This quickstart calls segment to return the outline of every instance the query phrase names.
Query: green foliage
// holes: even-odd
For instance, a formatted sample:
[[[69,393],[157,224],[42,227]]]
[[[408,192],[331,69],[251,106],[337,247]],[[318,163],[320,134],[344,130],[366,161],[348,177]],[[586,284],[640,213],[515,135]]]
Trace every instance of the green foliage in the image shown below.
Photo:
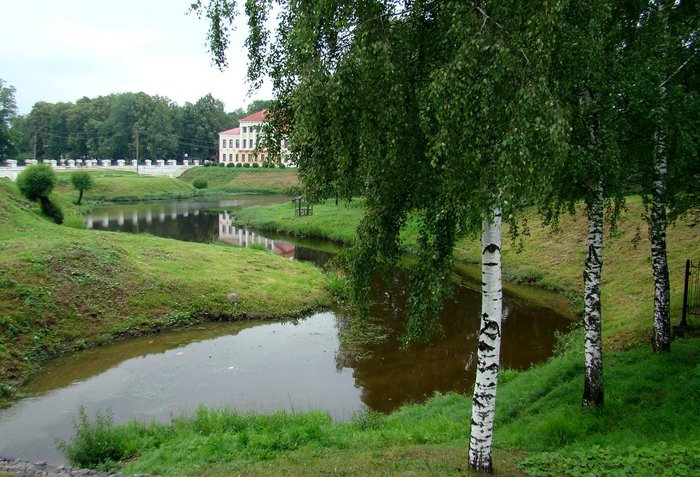
[[[75,204],[80,205],[85,191],[90,189],[94,187],[94,180],[92,175],[86,172],[82,171],[78,171],[71,174],[70,180],[73,187],[80,192],[78,200]]]
[[[632,446],[622,449],[615,447],[603,447],[596,445],[584,450],[568,451],[560,451],[537,454],[524,460],[521,465],[528,474],[540,477],[554,477],[559,476],[586,477],[591,475],[611,477],[630,477],[642,475],[649,475],[669,477],[684,477],[700,474],[700,442],[696,441],[682,444],[669,444],[663,441],[651,446],[636,447]]]
[[[122,428],[114,429],[111,412],[97,412],[94,421],[90,421],[84,408],[81,406],[77,420],[74,420],[74,436],[71,441],[67,442],[60,441],[57,443],[58,449],[62,452],[72,465],[81,468],[90,468],[108,471],[114,469],[116,464],[133,456],[138,450],[128,438],[126,429]]]
[[[18,150],[18,137],[16,132],[11,128],[16,117],[17,109],[15,99],[15,88],[6,84],[4,80],[0,77],[0,160],[8,157],[12,157]]]
[[[77,190],[82,192],[91,189],[94,185],[94,180],[92,175],[86,172],[82,171],[76,171],[71,174],[70,181],[73,187]]]
[[[235,167],[241,167],[244,165],[241,163],[237,163],[236,162]]]
[[[251,167],[254,168],[259,168],[259,164],[257,163],[252,163]]]
[[[17,177],[17,186],[20,191],[28,200],[35,201],[43,197],[48,197],[56,184],[57,178],[54,172],[50,166],[41,164],[37,164],[25,168]]]
[[[208,181],[204,178],[196,178],[192,183],[193,187],[196,189],[206,189],[208,186]]]

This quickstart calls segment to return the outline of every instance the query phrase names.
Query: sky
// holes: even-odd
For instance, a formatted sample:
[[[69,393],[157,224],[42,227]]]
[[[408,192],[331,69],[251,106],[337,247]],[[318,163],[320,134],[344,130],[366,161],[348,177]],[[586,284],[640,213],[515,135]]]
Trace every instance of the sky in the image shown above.
[[[206,47],[207,21],[187,12],[192,0],[0,0],[3,21],[0,30],[0,78],[16,89],[15,96],[19,114],[28,114],[36,102],[73,102],[85,96],[93,98],[114,93],[139,92],[167,97],[181,106],[188,102],[193,103],[208,93],[223,101],[227,112],[244,106],[256,99],[271,99],[272,93],[268,81],[259,90],[249,95],[249,86],[245,79],[247,58],[243,43],[248,32],[244,13],[240,14],[228,48],[228,68],[222,73],[213,63]]]

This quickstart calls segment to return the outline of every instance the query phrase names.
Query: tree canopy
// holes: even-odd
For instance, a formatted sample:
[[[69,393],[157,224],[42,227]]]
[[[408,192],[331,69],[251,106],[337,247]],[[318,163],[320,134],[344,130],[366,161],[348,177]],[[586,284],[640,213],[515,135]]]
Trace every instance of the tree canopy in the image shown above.
[[[137,137],[139,145],[139,157],[145,159],[182,158],[186,155],[190,158],[210,159],[218,155],[219,131],[234,127],[240,118],[267,106],[268,102],[261,100],[253,101],[246,110],[232,113],[225,113],[223,102],[207,94],[194,103],[186,103],[182,108],[163,96],[153,96],[143,93],[121,93],[93,98],[82,98],[73,103],[36,103],[29,114],[16,117],[12,131],[23,154],[31,157],[36,149],[36,158],[80,158],[85,157],[100,158],[135,158]]]

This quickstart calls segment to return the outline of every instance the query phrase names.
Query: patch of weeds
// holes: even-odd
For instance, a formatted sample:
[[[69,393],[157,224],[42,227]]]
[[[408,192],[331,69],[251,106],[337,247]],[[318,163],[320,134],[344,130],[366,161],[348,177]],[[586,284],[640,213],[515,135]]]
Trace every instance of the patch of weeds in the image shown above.
[[[187,311],[174,311],[169,313],[166,317],[165,322],[167,326],[188,326],[194,324],[196,320],[192,313]]]
[[[111,412],[97,412],[94,421],[90,421],[84,407],[81,406],[77,420],[74,419],[73,424],[75,434],[69,442],[57,441],[57,448],[69,461],[73,466],[108,471],[115,469],[117,463],[133,456],[136,451],[129,444],[124,433],[114,427]]]
[[[700,442],[695,441],[683,444],[670,444],[661,442],[649,447],[631,447],[624,449],[596,446],[586,449],[540,453],[527,458],[520,465],[523,470],[530,475],[545,477],[563,476],[582,477],[591,475],[617,477],[648,475],[670,477],[700,475]]]
[[[264,244],[254,243],[250,244],[249,244],[247,248],[252,250],[267,251],[268,251]]]
[[[369,409],[364,409],[354,413],[351,419],[351,423],[354,428],[364,431],[369,430],[375,430],[383,428],[385,423],[385,417],[382,413]]]

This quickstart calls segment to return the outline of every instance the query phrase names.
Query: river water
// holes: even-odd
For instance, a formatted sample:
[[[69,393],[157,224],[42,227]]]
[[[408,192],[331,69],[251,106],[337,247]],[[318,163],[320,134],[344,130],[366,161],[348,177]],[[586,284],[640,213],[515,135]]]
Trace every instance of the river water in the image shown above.
[[[305,410],[322,409],[339,419],[348,419],[361,408],[388,412],[407,402],[421,402],[436,392],[470,392],[473,386],[480,304],[479,288],[467,279],[455,288],[455,298],[447,303],[442,318],[444,333],[428,344],[402,350],[398,344],[403,325],[404,289],[400,275],[391,288],[377,286],[370,322],[373,334],[383,338],[349,345],[338,338],[350,320],[337,310],[314,314],[304,319],[287,322],[208,323],[189,329],[128,340],[79,353],[51,362],[22,389],[28,395],[0,413],[0,455],[61,464],[65,460],[55,449],[55,439],[70,439],[73,421],[81,405],[92,415],[98,410],[110,409],[116,423],[134,419],[167,421],[171,416],[190,413],[199,405],[227,406],[243,411]],[[236,227],[231,223],[236,207],[287,200],[283,197],[245,196],[214,202],[193,201],[115,206],[97,211],[87,218],[87,227],[150,234],[198,242],[224,241],[238,247],[257,244],[288,258],[324,264],[338,248],[331,243],[294,239]],[[561,297],[533,290],[513,288],[505,293],[502,363],[505,368],[522,369],[548,358],[553,350],[555,331],[565,331],[571,322],[567,304]]]

